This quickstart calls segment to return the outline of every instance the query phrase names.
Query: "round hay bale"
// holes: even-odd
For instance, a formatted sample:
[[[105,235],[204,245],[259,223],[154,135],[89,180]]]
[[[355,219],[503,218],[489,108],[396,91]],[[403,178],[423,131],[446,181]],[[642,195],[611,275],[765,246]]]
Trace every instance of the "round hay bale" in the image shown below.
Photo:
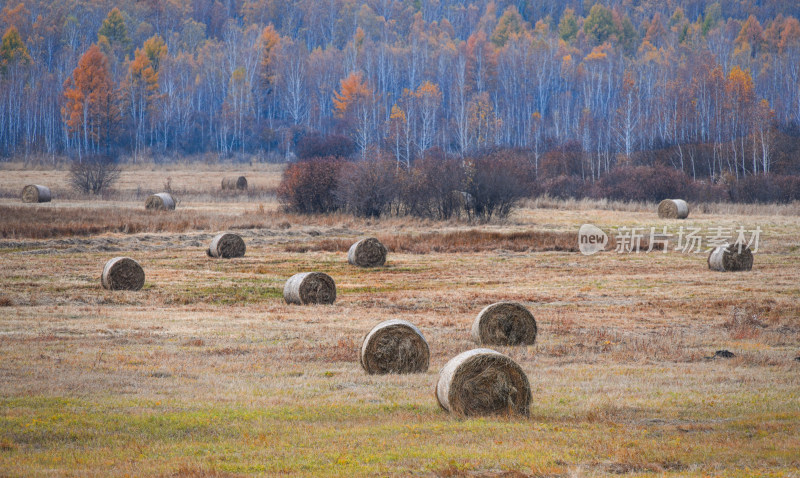
[[[317,272],[306,272],[296,274],[287,281],[284,288],[284,298],[287,304],[332,304],[336,298],[336,289],[334,280],[328,274]]]
[[[709,269],[722,272],[731,271],[751,271],[753,263],[753,256],[751,250],[746,245],[737,243],[733,245],[726,244],[715,248],[710,253],[707,260]]]
[[[352,245],[348,252],[348,262],[353,265],[361,267],[379,267],[384,265],[386,260],[387,249],[377,238],[371,237],[360,240]]]
[[[688,217],[689,211],[688,205],[684,200],[678,199],[666,199],[661,201],[658,207],[658,214],[659,218],[676,219],[684,219]]]
[[[147,210],[174,210],[176,205],[173,197],[170,193],[162,192],[164,193],[159,193],[149,196],[146,201],[145,206]]]
[[[223,190],[247,190],[248,185],[247,180],[245,176],[241,176],[237,177],[228,177],[222,179],[222,186],[221,184]]]
[[[127,257],[115,257],[107,262],[104,267],[101,279],[103,287],[110,290],[130,290],[134,291],[139,290],[143,287],[145,280],[145,275],[143,269],[137,261]]]
[[[24,203],[34,203],[51,202],[51,192],[48,187],[40,185],[27,185],[23,188],[21,196]]]
[[[451,359],[440,372],[436,390],[437,400],[442,408],[454,414],[464,416],[509,415],[528,416],[531,399],[531,393],[528,378],[518,364],[510,358],[491,349],[481,348],[464,352]]]
[[[533,345],[537,335],[537,326],[534,316],[524,305],[514,302],[498,302],[484,308],[478,315],[473,323],[471,333],[472,337],[478,344],[489,345],[503,345],[507,346],[522,345]]]
[[[360,362],[363,368],[368,374],[407,373],[423,373],[428,370],[430,353],[427,342],[418,328],[406,320],[393,319],[382,322],[375,326],[364,338],[360,351]]]
[[[246,246],[243,240],[239,235],[231,233],[220,233],[213,238],[207,252],[209,256],[217,258],[228,258],[243,257],[245,254]]]

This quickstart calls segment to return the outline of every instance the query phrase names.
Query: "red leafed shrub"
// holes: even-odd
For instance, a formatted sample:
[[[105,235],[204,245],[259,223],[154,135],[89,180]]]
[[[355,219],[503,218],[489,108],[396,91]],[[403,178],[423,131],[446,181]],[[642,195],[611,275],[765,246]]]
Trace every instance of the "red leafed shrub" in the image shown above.
[[[339,203],[335,194],[340,173],[346,162],[340,159],[328,157],[296,163],[291,165],[285,170],[277,192],[278,199],[290,211],[301,213],[320,213],[333,212],[339,208]]]

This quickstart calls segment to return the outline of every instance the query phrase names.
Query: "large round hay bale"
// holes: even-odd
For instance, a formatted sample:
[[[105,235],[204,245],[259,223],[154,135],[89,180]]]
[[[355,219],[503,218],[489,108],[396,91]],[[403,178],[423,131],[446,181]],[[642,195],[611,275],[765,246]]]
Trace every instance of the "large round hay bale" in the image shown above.
[[[134,291],[139,290],[143,287],[145,280],[145,275],[143,269],[137,261],[127,257],[115,257],[107,262],[104,267],[101,279],[103,287],[110,290],[130,290]]]
[[[428,369],[430,353],[427,342],[418,328],[406,320],[393,319],[382,322],[375,326],[364,338],[360,351],[360,362],[365,371],[369,374],[406,373],[424,373]]]
[[[659,218],[676,219],[684,219],[688,217],[689,211],[688,205],[684,200],[678,199],[666,199],[661,201],[658,207],[658,214]]]
[[[524,305],[514,302],[498,302],[484,308],[478,315],[473,323],[471,333],[472,337],[478,344],[489,345],[503,345],[507,346],[522,345],[533,345],[537,335],[537,326],[534,316]]]
[[[724,245],[714,248],[710,253],[707,260],[709,269],[722,272],[729,271],[751,271],[753,263],[753,256],[751,250],[746,245],[737,243],[732,245]]]
[[[378,267],[384,265],[386,260],[387,249],[377,238],[371,237],[360,240],[352,245],[348,252],[348,263],[361,267]]]
[[[306,272],[296,274],[287,281],[284,288],[284,298],[287,304],[332,304],[336,298],[336,289],[334,280],[328,274],[317,272]]]
[[[247,190],[248,185],[247,180],[245,176],[241,176],[237,177],[227,177],[222,179],[222,183],[221,185],[223,190]]]
[[[29,203],[34,203],[51,202],[51,192],[49,188],[45,186],[31,184],[33,185],[27,185],[23,188],[21,196],[22,198],[22,202]]]
[[[227,258],[244,257],[246,250],[246,246],[243,240],[239,235],[231,233],[220,233],[213,238],[207,252],[210,257],[221,258]]]
[[[146,201],[145,206],[147,210],[174,210],[176,205],[173,197],[171,194],[164,192],[150,195]]]
[[[440,372],[436,390],[436,395],[440,406],[451,413],[464,416],[513,415],[528,416],[531,399],[531,393],[528,378],[518,364],[510,358],[491,349],[481,348],[464,352],[451,359]]]

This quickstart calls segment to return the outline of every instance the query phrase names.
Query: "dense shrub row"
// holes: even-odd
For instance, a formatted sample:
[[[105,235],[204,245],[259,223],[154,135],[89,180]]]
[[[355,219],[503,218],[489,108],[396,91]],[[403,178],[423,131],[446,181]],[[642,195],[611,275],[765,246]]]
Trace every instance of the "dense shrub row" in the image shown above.
[[[483,219],[506,216],[517,200],[530,195],[534,189],[532,169],[525,159],[514,155],[491,154],[476,158],[427,158],[416,161],[410,169],[398,165],[395,161],[383,159],[360,161],[350,161],[335,157],[315,158],[290,165],[286,170],[278,190],[278,197],[289,210],[302,213],[322,213],[340,210],[364,217],[376,217],[386,214],[407,214],[420,217],[444,219],[462,215]]]
[[[579,177],[563,175],[539,181],[533,194],[538,195],[546,194],[558,198],[583,198],[657,202],[667,198],[682,198],[692,202],[780,203],[800,201],[800,176],[768,175],[751,175],[737,181],[729,178],[717,184],[713,184],[705,180],[694,181],[682,172],[673,168],[661,166],[636,166],[616,169],[595,183],[584,181]]]
[[[692,180],[684,173],[668,166],[630,166],[616,169],[594,182],[582,180],[580,176],[545,170],[540,178],[536,178],[534,165],[526,152],[503,150],[465,159],[436,156],[416,160],[409,169],[390,159],[352,161],[339,157],[312,157],[289,166],[285,172],[277,194],[287,209],[301,213],[320,213],[344,211],[363,217],[376,217],[387,214],[402,215],[439,219],[463,216],[485,219],[505,216],[520,198],[544,195],[559,198],[584,198],[658,202],[666,198],[683,198],[692,202],[788,202],[800,200],[800,177],[771,175],[748,176],[738,181],[728,178],[718,184]]]
[[[739,181],[732,184],[729,188],[730,199],[735,202],[750,203],[785,203],[800,200],[800,176],[757,175],[755,176],[749,176]]]

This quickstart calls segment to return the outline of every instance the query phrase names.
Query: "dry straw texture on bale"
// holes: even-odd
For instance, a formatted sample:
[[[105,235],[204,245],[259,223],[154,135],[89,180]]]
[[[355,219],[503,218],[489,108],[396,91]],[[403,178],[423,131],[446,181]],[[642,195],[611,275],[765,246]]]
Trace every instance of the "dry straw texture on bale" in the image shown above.
[[[531,399],[530,385],[527,377],[519,365],[510,358],[491,349],[481,348],[464,352],[451,359],[440,372],[436,390],[437,400],[442,408],[454,414],[464,416],[513,415],[528,416]]]
[[[537,326],[534,316],[524,305],[514,302],[500,302],[485,307],[478,315],[473,324],[471,332],[472,337],[478,344],[491,345],[531,345],[535,343],[537,332]]]
[[[317,272],[306,272],[293,275],[286,283],[284,289],[284,298],[287,304],[332,304],[336,298],[336,289],[334,280],[328,274]]]
[[[26,185],[22,191],[22,202],[29,203],[34,203],[51,202],[51,192],[48,187],[40,185]]]
[[[165,193],[160,193],[154,194],[148,197],[145,204],[147,210],[175,210],[175,201],[171,194],[163,192]]]
[[[242,176],[237,177],[231,177],[223,178],[221,186],[223,190],[247,190],[248,185],[246,177]]]
[[[239,235],[231,233],[220,233],[213,238],[206,252],[210,257],[221,258],[227,258],[244,257],[246,250],[246,246],[243,240]]]
[[[753,256],[751,250],[746,245],[737,243],[733,245],[725,245],[719,246],[712,250],[709,255],[707,260],[709,269],[722,272],[729,271],[751,271],[753,263]]]
[[[371,237],[360,240],[352,245],[348,252],[348,262],[353,265],[361,267],[377,267],[385,265],[387,250],[385,246],[376,238]]]
[[[659,218],[678,219],[684,219],[688,217],[689,211],[688,205],[684,200],[678,199],[666,199],[661,201],[658,207],[658,214]]]
[[[406,373],[423,373],[428,370],[430,353],[427,342],[418,328],[406,320],[393,319],[382,322],[374,327],[364,338],[360,352],[360,362],[365,371],[369,374]]]
[[[130,290],[134,291],[139,290],[143,287],[145,280],[145,275],[143,270],[139,263],[131,258],[123,257],[115,257],[106,263],[101,277],[101,281],[104,288],[111,290]]]

